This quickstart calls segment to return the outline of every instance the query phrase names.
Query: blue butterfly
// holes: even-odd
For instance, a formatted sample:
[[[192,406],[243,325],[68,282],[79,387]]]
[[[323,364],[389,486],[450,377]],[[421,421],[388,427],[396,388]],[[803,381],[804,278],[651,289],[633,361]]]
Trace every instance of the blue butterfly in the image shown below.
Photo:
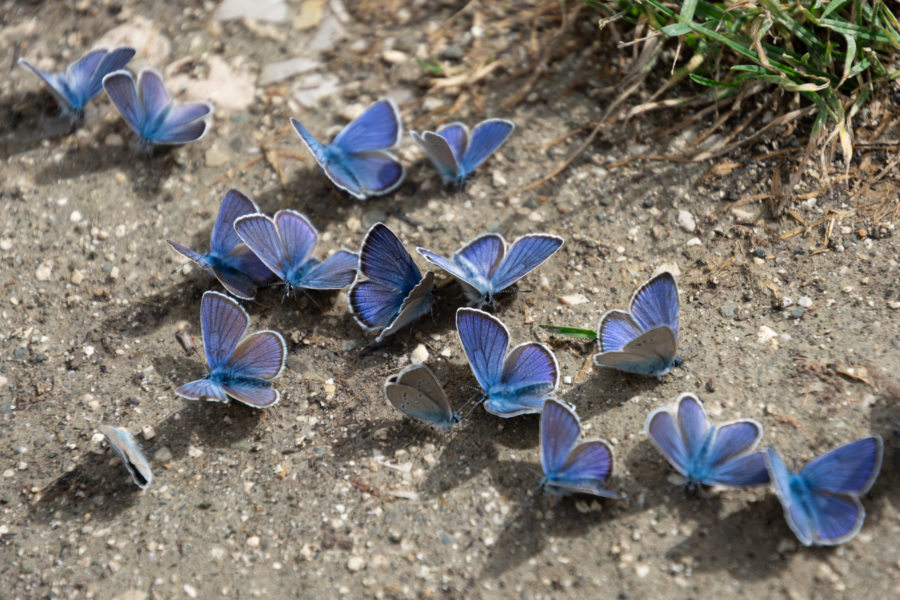
[[[256,213],[260,210],[253,201],[236,189],[231,189],[226,194],[223,200],[211,235],[209,252],[202,254],[175,242],[168,241],[172,248],[196,263],[205,270],[213,274],[230,294],[242,299],[252,300],[255,296],[257,288],[272,278],[273,274],[240,239],[234,229],[235,220],[240,216]]]
[[[512,285],[552,256],[563,245],[563,237],[547,234],[530,234],[517,238],[508,249],[505,239],[500,234],[484,234],[469,242],[448,259],[419,246],[416,251],[428,261],[447,272],[459,281],[471,305],[481,307],[485,305],[492,306],[498,293]]]
[[[613,472],[614,456],[612,448],[605,440],[599,439],[586,440],[577,445],[582,433],[582,428],[577,415],[570,407],[553,398],[548,398],[544,404],[540,422],[541,460],[545,476],[542,483],[547,491],[553,494],[562,496],[579,493],[611,498],[621,498],[621,494],[603,487]]]
[[[175,106],[164,85],[161,75],[153,69],[145,68],[139,73],[137,85],[130,71],[122,70],[111,73],[103,78],[103,86],[113,103],[122,115],[132,130],[139,135],[143,147],[158,145],[178,145],[201,140],[208,131],[210,126],[209,120],[214,108],[209,102],[190,103]]]
[[[61,109],[68,113],[73,120],[83,118],[85,105],[101,92],[103,79],[107,74],[121,69],[132,59],[136,52],[133,47],[123,46],[109,51],[103,48],[90,51],[78,60],[72,63],[61,73],[47,73],[23,58],[18,59],[18,64],[30,70],[47,85],[56,99]]]
[[[634,293],[625,312],[617,309],[606,312],[601,318],[597,334],[600,352],[593,357],[595,364],[635,374],[662,377],[682,361],[675,357],[679,325],[679,296],[674,276],[670,272],[664,271],[642,284]]]
[[[201,304],[201,324],[205,355],[210,370],[203,378],[183,385],[176,390],[176,394],[187,399],[204,399],[217,402],[228,403],[230,397],[253,408],[268,408],[278,403],[281,394],[273,387],[271,381],[280,375],[285,365],[286,347],[284,340],[279,333],[269,330],[258,331],[244,337],[249,325],[249,315],[235,300],[221,293],[210,291],[204,293]]]
[[[805,545],[838,545],[855,537],[861,528],[865,517],[865,512],[859,497],[869,491],[880,471],[883,455],[883,439],[879,436],[872,436],[851,442],[813,460],[798,472],[791,471],[773,449],[766,449],[766,461],[776,493],[783,506],[786,520],[798,539]]]
[[[451,431],[453,426],[460,422],[461,418],[452,408],[443,389],[430,369],[425,364],[412,364],[387,378],[384,387],[385,395],[394,407],[410,417],[423,421],[445,432]]]
[[[405,176],[405,168],[390,151],[397,146],[402,135],[402,124],[399,112],[393,101],[386,99],[373,104],[360,116],[345,127],[334,139],[330,145],[323,145],[304,128],[297,120],[292,118],[291,122],[298,134],[315,158],[321,169],[337,187],[360,200],[389,193],[401,184]]]
[[[684,393],[678,398],[676,409],[660,408],[653,411],[647,419],[645,429],[652,442],[675,469],[688,480],[689,487],[704,485],[750,486],[768,483],[769,477],[763,453],[754,451],[763,434],[762,426],[754,420],[746,419],[714,425],[709,421],[700,400],[692,394]]]
[[[110,446],[118,455],[131,476],[135,484],[142,489],[149,487],[154,479],[148,462],[140,447],[128,431],[118,428],[98,423],[97,428],[105,437]]]
[[[544,400],[557,389],[559,378],[559,370],[555,355],[544,345],[537,342],[520,343],[507,353],[509,342],[509,332],[500,320],[483,311],[469,308],[459,308],[456,314],[457,331],[473,373],[484,393],[484,405],[487,412],[505,418],[530,413],[540,413],[544,405]]]
[[[286,294],[297,288],[324,290],[340,289],[351,284],[355,277],[358,260],[357,254],[344,250],[340,250],[321,262],[310,256],[317,244],[318,233],[306,217],[297,211],[287,209],[276,212],[274,219],[262,214],[251,214],[237,219],[234,228],[240,238],[272,272],[285,282]]]
[[[369,230],[361,245],[357,278],[350,289],[348,296],[349,308],[355,319],[366,331],[379,331],[376,342],[381,341],[430,311],[433,302],[434,272],[429,272],[423,277],[405,248],[393,232],[382,223],[376,223]]]
[[[470,136],[468,128],[464,123],[456,122],[444,126],[437,131],[411,132],[411,137],[426,153],[441,175],[444,184],[462,185],[470,174],[504,143],[515,127],[514,123],[507,120],[494,118],[485,120],[476,125]]]

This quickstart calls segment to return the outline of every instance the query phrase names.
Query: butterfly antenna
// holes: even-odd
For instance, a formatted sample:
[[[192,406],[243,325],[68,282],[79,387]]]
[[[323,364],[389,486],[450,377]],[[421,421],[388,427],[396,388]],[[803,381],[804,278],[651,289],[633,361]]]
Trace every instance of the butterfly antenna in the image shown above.
[[[358,356],[361,357],[367,356],[377,350],[388,345],[389,341],[387,340],[382,340],[380,341],[375,341],[367,345],[361,349]]]
[[[473,411],[486,399],[486,395],[482,393],[478,393],[472,397],[461,407],[461,411],[463,410],[471,404],[471,408],[469,408],[461,418],[463,420],[467,420]]]

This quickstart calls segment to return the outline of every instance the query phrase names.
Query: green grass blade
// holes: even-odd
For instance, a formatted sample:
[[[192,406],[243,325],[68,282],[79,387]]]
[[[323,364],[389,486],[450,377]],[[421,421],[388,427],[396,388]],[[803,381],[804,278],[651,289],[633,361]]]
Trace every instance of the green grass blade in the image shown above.
[[[577,338],[594,340],[597,336],[596,331],[592,330],[563,326],[558,326],[546,324],[541,324],[540,327],[544,328],[553,333]]]

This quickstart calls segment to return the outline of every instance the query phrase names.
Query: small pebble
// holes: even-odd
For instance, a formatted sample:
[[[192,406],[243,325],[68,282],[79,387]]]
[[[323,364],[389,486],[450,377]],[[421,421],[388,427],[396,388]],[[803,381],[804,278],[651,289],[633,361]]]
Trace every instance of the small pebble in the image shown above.
[[[188,455],[193,458],[196,458],[202,456],[203,452],[200,448],[190,445],[188,448]]]
[[[347,568],[352,572],[357,572],[361,570],[365,567],[366,563],[365,559],[360,556],[353,556],[348,559],[347,564]]]
[[[259,537],[254,535],[247,538],[246,543],[246,545],[252,548],[256,548],[260,546],[260,539]]]
[[[774,330],[767,326],[764,325],[759,327],[757,334],[758,343],[771,345],[772,347],[777,348],[778,346],[778,334]]]
[[[164,446],[155,452],[154,457],[157,462],[167,462],[171,460],[173,456],[171,450]]]
[[[391,50],[386,50],[382,53],[382,57],[384,61],[390,64],[401,64],[406,62],[410,59],[405,53],[394,49],[389,49]]]
[[[410,354],[410,363],[425,363],[429,356],[429,352],[424,344],[418,344],[414,350]]]
[[[811,307],[813,303],[811,298],[807,296],[802,296],[798,299],[797,304],[802,307],[807,308]]]
[[[152,425],[146,425],[142,427],[142,435],[145,440],[150,440],[154,438],[156,434],[155,429]]]
[[[685,210],[680,210],[677,217],[677,221],[679,226],[685,231],[690,233],[695,231],[696,227],[696,221],[693,215],[689,212]]]
[[[724,304],[720,309],[720,313],[722,317],[729,318],[734,318],[736,315],[736,308],[734,304]]]
[[[196,589],[192,585],[188,584],[184,584],[183,588],[186,594],[191,598],[196,598],[198,593]]]
[[[49,262],[44,262],[37,268],[35,272],[35,276],[38,281],[48,281],[51,276],[52,266]]]
[[[558,298],[559,302],[567,306],[572,306],[588,302],[588,298],[584,295],[579,293],[580,294],[575,294],[562,296]]]

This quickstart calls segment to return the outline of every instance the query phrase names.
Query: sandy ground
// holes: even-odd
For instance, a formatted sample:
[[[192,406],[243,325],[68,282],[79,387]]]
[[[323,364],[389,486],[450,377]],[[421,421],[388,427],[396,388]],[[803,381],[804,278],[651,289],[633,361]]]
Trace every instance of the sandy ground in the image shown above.
[[[555,23],[521,19],[532,7],[432,3],[362,4],[350,13],[335,4],[289,2],[282,21],[218,21],[214,4],[6,3],[0,11],[2,53],[57,70],[102,40],[139,46],[133,66],[159,68],[180,98],[211,98],[218,107],[212,131],[202,142],[147,158],[105,96],[91,104],[84,126],[70,134],[38,80],[13,64],[3,81],[0,210],[0,424],[0,578],[8,598],[415,597],[617,598],[684,597],[886,598],[900,595],[898,436],[900,335],[896,218],[898,168],[859,195],[842,183],[815,193],[826,180],[817,166],[797,190],[808,197],[790,207],[801,220],[828,224],[794,236],[796,218],[772,219],[753,194],[767,191],[773,151],[799,143],[797,136],[756,143],[716,162],[616,161],[635,155],[674,154],[714,120],[657,140],[673,114],[617,122],[560,178],[531,192],[516,191],[556,166],[582,141],[583,132],[549,148],[547,144],[599,116],[611,100],[622,59],[611,43],[591,42],[594,16],[585,11],[570,46],[522,101],[503,109],[527,79],[512,76],[538,59],[534,38],[552,34]],[[625,500],[555,499],[541,492],[537,417],[500,420],[479,409],[449,437],[405,420],[382,397],[383,379],[423,355],[458,407],[474,394],[474,382],[453,328],[453,311],[464,302],[455,283],[440,288],[434,313],[368,356],[359,353],[372,339],[348,316],[345,292],[283,300],[281,287],[266,288],[248,307],[252,327],[282,331],[290,347],[280,405],[268,411],[181,400],[173,390],[204,372],[202,354],[186,357],[174,336],[186,327],[199,339],[199,297],[219,284],[172,252],[165,239],[205,248],[220,200],[230,186],[246,191],[268,214],[286,206],[305,212],[322,233],[321,249],[357,248],[369,225],[383,219],[406,243],[448,253],[485,230],[514,236],[540,230],[565,236],[565,247],[496,309],[516,343],[537,338],[553,346],[564,376],[558,396],[576,406],[589,434],[611,440],[618,460],[610,486],[627,494]],[[868,516],[859,537],[839,548],[811,549],[798,545],[771,490],[686,492],[642,432],[647,413],[687,391],[698,393],[716,421],[752,416],[766,427],[764,441],[796,464],[871,432],[885,438],[884,471],[864,501]],[[325,180],[287,125],[293,115],[326,140],[371,102],[386,95],[399,101],[408,129],[435,128],[446,120],[507,116],[519,126],[506,146],[478,170],[464,191],[446,189],[408,137],[400,149],[410,175],[397,194],[363,203],[339,193]],[[551,336],[537,326],[546,323],[592,328],[606,309],[624,306],[634,287],[663,265],[677,272],[681,291],[681,367],[659,382],[590,367],[594,345]],[[149,456],[156,480],[140,492],[94,427],[100,421],[134,431]],[[440,61],[447,78],[436,78],[414,59]],[[892,155],[873,149],[861,157],[884,166]],[[474,81],[470,74],[498,60],[501,64]],[[301,57],[290,69],[273,63]]]

